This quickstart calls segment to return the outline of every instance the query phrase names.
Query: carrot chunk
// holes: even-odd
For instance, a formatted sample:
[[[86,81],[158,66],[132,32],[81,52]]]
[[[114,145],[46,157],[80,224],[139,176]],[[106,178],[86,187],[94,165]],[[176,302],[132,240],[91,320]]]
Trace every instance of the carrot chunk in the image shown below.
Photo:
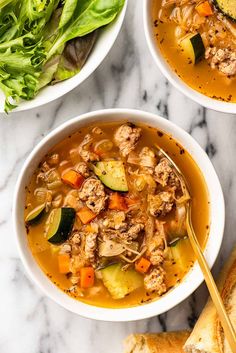
[[[77,172],[71,169],[63,174],[61,180],[66,184],[74,188],[79,189],[82,184],[84,180],[84,177]]]
[[[119,210],[123,211],[127,210],[127,206],[125,200],[125,198],[117,192],[111,194],[110,193],[109,200],[108,208],[112,210]]]
[[[77,212],[77,215],[80,219],[83,224],[87,224],[93,220],[97,215],[93,212],[87,207],[86,206],[82,208]]]
[[[91,267],[83,267],[85,268],[81,268],[80,273],[80,287],[83,288],[88,288],[93,286],[94,284],[94,280],[95,276],[94,273],[94,269]]]
[[[151,262],[145,258],[143,257],[135,263],[135,267],[136,271],[140,272],[141,273],[146,273],[148,270],[151,264]]]
[[[58,257],[58,262],[59,272],[62,274],[68,274],[66,273],[70,272],[70,258],[69,254],[59,254]]]
[[[213,15],[213,11],[211,6],[209,2],[210,1],[205,1],[196,6],[196,10],[199,14],[201,16],[208,16]]]

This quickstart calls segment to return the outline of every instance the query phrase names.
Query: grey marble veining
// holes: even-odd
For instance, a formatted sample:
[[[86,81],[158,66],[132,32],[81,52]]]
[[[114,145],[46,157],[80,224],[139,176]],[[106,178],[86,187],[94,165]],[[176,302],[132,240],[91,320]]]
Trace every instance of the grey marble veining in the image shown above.
[[[122,107],[142,109],[159,114],[176,123],[190,133],[208,153],[216,169],[223,187],[226,203],[226,226],[224,240],[220,255],[214,268],[216,274],[223,261],[228,255],[236,239],[235,231],[236,227],[235,207],[236,203],[236,116],[219,113],[205,109],[185,97],[169,84],[156,67],[148,50],[143,31],[142,20],[142,0],[130,0],[127,15],[123,28],[115,45],[103,63],[89,79],[79,87],[62,98],[41,108],[21,113],[13,113],[10,117],[0,116],[0,235],[0,349],[0,353],[104,353],[122,353],[122,339],[131,332],[159,331],[192,327],[206,300],[207,294],[204,284],[189,298],[166,314],[143,321],[127,323],[115,323],[97,322],[81,318],[65,310],[44,296],[26,276],[17,252],[12,226],[11,214],[13,190],[20,169],[26,157],[43,136],[63,122],[79,114],[101,108]]]

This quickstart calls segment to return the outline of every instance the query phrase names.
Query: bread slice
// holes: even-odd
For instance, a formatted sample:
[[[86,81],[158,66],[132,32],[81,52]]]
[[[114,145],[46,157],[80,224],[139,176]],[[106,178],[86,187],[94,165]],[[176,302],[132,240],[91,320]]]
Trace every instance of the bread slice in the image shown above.
[[[153,334],[132,334],[126,338],[124,344],[125,348],[124,353],[184,353],[182,348],[184,344],[189,336],[190,332],[186,331],[181,331],[177,332],[169,332]]]
[[[189,338],[185,344],[184,349],[185,353],[236,353],[231,351],[226,340],[213,303],[212,303],[211,299],[209,299],[195,326],[193,331]],[[236,329],[236,248],[235,248],[221,271],[217,284],[226,308],[234,328]]]

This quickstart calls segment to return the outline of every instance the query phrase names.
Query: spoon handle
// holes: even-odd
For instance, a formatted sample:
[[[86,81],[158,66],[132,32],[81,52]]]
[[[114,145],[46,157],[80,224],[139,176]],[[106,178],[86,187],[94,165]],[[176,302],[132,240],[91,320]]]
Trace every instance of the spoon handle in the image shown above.
[[[232,351],[234,353],[236,352],[236,337],[235,332],[229,317],[224,306],[222,299],[215,282],[208,265],[201,249],[198,241],[195,234],[190,218],[190,206],[187,206],[187,216],[186,223],[188,235],[193,249],[204,277],[207,286],[212,300],[215,306],[217,312],[227,340]]]

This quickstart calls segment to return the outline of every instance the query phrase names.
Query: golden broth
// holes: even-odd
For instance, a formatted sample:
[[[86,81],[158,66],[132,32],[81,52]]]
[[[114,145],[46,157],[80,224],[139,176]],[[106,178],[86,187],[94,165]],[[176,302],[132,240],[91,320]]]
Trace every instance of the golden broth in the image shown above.
[[[216,70],[212,70],[205,58],[195,65],[189,63],[189,59],[182,51],[176,42],[175,33],[176,25],[171,23],[165,23],[158,20],[158,15],[161,5],[162,0],[152,0],[152,19],[154,36],[155,36],[157,44],[160,49],[162,54],[167,62],[176,74],[188,85],[195,90],[209,97],[220,100],[230,102],[236,102],[236,82],[235,78],[229,78],[220,73]]]
[[[34,226],[27,228],[28,243],[34,257],[41,268],[50,279],[54,283],[62,290],[72,297],[89,304],[104,307],[110,307],[115,308],[124,307],[128,307],[144,303],[156,298],[155,294],[148,295],[143,287],[131,293],[122,299],[116,300],[112,298],[100,280],[96,282],[98,286],[102,286],[102,290],[96,295],[94,288],[86,290],[85,295],[80,296],[70,292],[71,283],[66,275],[60,274],[58,270],[57,257],[57,253],[51,250],[51,246],[44,235],[46,216],[42,222]],[[193,202],[192,213],[192,219],[194,228],[199,241],[203,248],[206,242],[209,231],[209,205],[207,188],[200,170],[189,154],[170,136],[148,126],[140,125],[143,129],[143,133],[137,148],[144,146],[152,147],[156,143],[160,145],[173,159],[185,175],[187,181],[189,186]],[[69,151],[80,143],[84,137],[93,127],[89,126],[81,129],[55,146],[49,153],[60,153],[61,160],[68,159]],[[178,284],[193,265],[195,258],[190,250],[188,258],[188,264],[183,272],[176,263],[165,262],[164,265],[167,275],[167,285],[169,289]],[[34,208],[37,204],[34,195],[34,190],[38,187],[36,183],[36,178],[37,170],[33,176],[26,193],[26,205],[30,205],[30,209]],[[119,125],[118,123],[99,124],[105,134],[105,137],[111,137]],[[66,193],[68,189],[67,185],[62,185],[62,189]],[[26,208],[25,215],[30,211]]]

